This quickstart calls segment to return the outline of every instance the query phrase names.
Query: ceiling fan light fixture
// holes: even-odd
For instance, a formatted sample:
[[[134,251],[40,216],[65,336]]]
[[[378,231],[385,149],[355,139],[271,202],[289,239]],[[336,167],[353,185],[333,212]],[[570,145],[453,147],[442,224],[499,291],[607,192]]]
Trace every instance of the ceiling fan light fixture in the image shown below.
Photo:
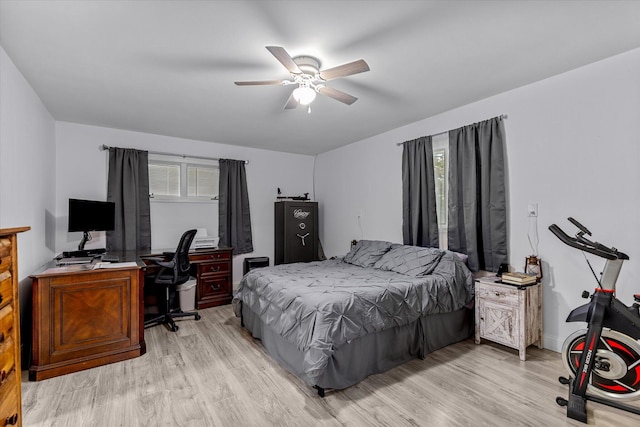
[[[300,86],[293,91],[293,96],[296,101],[303,105],[307,105],[311,103],[315,99],[316,95],[316,91],[311,88],[312,87],[306,86]]]

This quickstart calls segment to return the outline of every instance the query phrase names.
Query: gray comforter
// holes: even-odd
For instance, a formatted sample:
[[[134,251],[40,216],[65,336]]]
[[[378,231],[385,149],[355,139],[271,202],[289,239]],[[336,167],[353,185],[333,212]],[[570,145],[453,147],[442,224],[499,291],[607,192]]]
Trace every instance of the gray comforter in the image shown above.
[[[377,268],[353,265],[340,260],[331,260],[306,263],[285,264],[251,271],[242,279],[234,297],[236,308],[239,301],[260,317],[263,322],[304,353],[304,372],[312,382],[321,375],[334,349],[351,340],[368,334],[411,323],[422,316],[458,310],[473,299],[473,283],[471,274],[464,264],[453,253],[446,253],[435,261],[436,265],[431,273],[421,278]]]

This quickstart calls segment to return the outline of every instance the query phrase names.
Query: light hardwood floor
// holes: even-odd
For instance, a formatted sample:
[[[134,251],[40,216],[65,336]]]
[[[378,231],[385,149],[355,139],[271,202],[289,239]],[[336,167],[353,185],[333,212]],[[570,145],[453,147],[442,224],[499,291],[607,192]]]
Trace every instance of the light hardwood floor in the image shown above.
[[[559,384],[556,378],[564,373],[559,353],[528,347],[526,363],[519,360],[517,351],[492,344],[475,345],[471,339],[431,353],[423,360],[416,359],[383,374],[374,375],[347,390],[328,392],[323,400],[309,387],[275,363],[240,325],[239,319],[234,317],[230,305],[200,311],[203,319],[179,321],[180,331],[173,333],[160,326],[145,330],[148,353],[138,358],[39,382],[27,382],[27,371],[23,372],[23,426],[106,426],[431,426],[579,426],[583,424],[567,419],[564,410],[555,404],[555,396],[567,394],[567,387]],[[589,425],[601,426],[640,426],[640,417],[590,402],[588,406]]]

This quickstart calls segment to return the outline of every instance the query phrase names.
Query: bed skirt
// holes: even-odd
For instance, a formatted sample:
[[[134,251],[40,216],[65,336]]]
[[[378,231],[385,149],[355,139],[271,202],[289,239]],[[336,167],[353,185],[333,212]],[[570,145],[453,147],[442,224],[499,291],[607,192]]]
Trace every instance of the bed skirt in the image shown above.
[[[426,354],[448,345],[469,338],[473,331],[473,310],[466,308],[453,312],[437,314],[422,317],[407,325],[399,326],[355,339],[336,348],[324,372],[316,384],[312,383],[303,370],[304,353],[295,346],[278,335],[244,304],[242,304],[242,314],[243,324],[254,338],[260,339],[267,352],[283,367],[311,386],[327,389],[343,389],[364,380],[367,376],[384,372],[417,357],[424,358]]]

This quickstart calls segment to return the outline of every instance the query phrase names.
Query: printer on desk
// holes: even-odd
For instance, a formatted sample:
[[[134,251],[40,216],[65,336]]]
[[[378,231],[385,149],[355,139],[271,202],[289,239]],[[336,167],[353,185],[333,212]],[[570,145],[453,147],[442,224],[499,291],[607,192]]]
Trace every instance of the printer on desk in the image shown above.
[[[197,233],[194,239],[193,245],[193,249],[197,250],[199,249],[203,249],[216,248],[219,241],[219,237],[213,237],[207,235],[207,230],[204,228],[198,228]]]

